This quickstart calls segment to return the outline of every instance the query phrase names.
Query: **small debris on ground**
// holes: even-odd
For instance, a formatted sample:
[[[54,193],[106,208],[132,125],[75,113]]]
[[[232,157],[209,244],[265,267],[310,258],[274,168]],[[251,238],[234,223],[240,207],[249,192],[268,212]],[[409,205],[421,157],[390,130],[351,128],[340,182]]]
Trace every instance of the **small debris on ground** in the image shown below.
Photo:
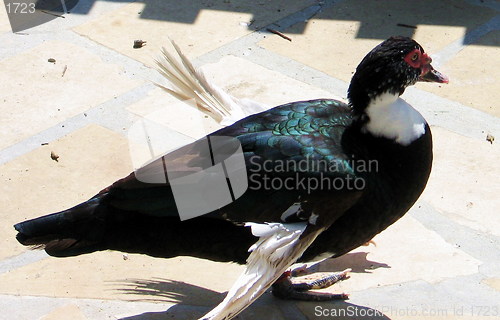
[[[63,69],[63,71],[61,77],[65,77],[64,76],[67,70],[67,65],[65,65]]]
[[[255,21],[255,19],[253,19],[247,22],[245,21],[240,22],[239,25],[241,26],[248,27],[252,25]]]
[[[45,142],[40,144],[43,146],[50,144],[47,142]]]
[[[486,139],[486,141],[490,142],[490,144],[493,144],[494,140],[495,139],[493,135],[489,134],[487,134]]]
[[[122,254],[123,260],[128,260],[129,259],[128,254],[124,253],[123,256]]]
[[[134,40],[134,43],[133,48],[137,49],[139,48],[143,48],[141,47],[145,46],[147,41],[141,40]]]
[[[267,32],[268,31],[277,35],[289,41],[293,41],[292,40],[291,38],[276,30],[269,28],[267,28]]]
[[[58,155],[53,151],[52,150],[50,155],[51,159],[57,162],[58,162],[59,156],[60,155]]]
[[[417,26],[405,24],[403,23],[398,23],[397,26],[402,27],[414,29],[417,29]]]
[[[48,61],[50,63],[54,63],[55,65],[56,61],[54,58],[49,58]]]

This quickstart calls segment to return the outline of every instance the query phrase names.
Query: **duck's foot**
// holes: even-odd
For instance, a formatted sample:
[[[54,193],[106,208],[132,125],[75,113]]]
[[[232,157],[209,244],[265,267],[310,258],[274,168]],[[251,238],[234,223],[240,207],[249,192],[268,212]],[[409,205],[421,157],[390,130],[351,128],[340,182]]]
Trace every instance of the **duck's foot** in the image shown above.
[[[349,278],[348,274],[352,269],[347,269],[341,272],[329,274],[319,279],[297,283],[292,283],[291,278],[300,275],[306,274],[308,270],[304,267],[302,267],[294,270],[285,272],[272,286],[272,292],[274,296],[282,299],[308,301],[320,301],[343,300],[348,299],[348,295],[344,293],[339,294],[325,293],[309,292],[309,290],[316,289],[321,289],[329,287],[337,282]]]

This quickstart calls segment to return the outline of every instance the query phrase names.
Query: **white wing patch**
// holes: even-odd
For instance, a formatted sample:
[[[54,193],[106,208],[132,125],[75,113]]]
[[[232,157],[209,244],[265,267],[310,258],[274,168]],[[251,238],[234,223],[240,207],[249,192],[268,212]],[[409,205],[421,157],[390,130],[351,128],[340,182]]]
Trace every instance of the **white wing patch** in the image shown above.
[[[228,293],[225,299],[214,309],[199,320],[219,320],[232,319],[260,296],[295,262],[323,230],[321,229],[310,232],[307,236],[301,237],[307,225],[306,221],[301,223],[285,224],[275,223],[265,224],[247,223],[246,225],[252,227],[252,233],[260,237],[258,241],[248,250],[252,252],[247,261],[247,265],[245,271],[237,280]]]
[[[364,129],[376,136],[383,137],[394,140],[401,145],[408,145],[417,139],[425,133],[426,122],[422,115],[409,104],[396,94],[384,93],[374,98],[373,98],[365,111],[370,118],[369,122],[365,125]]]

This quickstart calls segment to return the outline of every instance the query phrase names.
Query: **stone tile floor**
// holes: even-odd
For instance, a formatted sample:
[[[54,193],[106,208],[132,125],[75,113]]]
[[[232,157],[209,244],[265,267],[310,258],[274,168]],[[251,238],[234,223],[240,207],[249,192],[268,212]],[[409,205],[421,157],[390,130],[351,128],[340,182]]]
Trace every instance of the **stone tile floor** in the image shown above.
[[[0,8],[0,175],[0,319],[196,319],[219,302],[243,267],[183,257],[168,260],[115,252],[101,252],[62,260],[20,246],[15,239],[14,223],[75,205],[134,169],[127,137],[133,123],[161,112],[168,114],[164,124],[174,147],[176,140],[195,138],[218,127],[216,123],[174,101],[151,83],[163,81],[151,66],[168,38],[174,39],[198,67],[203,67],[207,75],[235,96],[246,97],[272,105],[317,97],[344,97],[351,73],[366,51],[389,36],[398,34],[413,36],[432,54],[437,68],[451,77],[449,86],[422,84],[405,92],[404,98],[421,111],[433,128],[435,160],[431,179],[422,197],[405,217],[374,239],[376,246],[361,247],[338,259],[325,261],[316,267],[320,272],[354,268],[350,279],[327,290],[350,292],[350,301],[331,303],[280,302],[267,293],[238,317],[243,319],[500,319],[500,167],[494,162],[500,159],[499,143],[486,141],[487,133],[500,138],[499,60],[500,4],[494,0],[420,1],[313,1],[192,1],[188,2],[147,0],[134,2],[81,0],[67,15],[18,34],[11,33],[6,12]],[[292,42],[266,31],[266,26],[284,32]],[[148,41],[142,49],[131,48],[136,38]],[[51,151],[59,155],[58,163],[51,159]]]

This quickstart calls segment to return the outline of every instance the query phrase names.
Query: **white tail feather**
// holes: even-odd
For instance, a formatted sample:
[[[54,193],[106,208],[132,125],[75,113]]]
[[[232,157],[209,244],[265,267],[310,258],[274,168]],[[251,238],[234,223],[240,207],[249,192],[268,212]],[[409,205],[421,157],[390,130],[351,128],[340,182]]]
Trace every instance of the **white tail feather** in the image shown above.
[[[187,100],[194,99],[198,108],[205,112],[223,125],[229,125],[251,114],[263,111],[268,109],[268,107],[248,99],[236,99],[214,84],[209,82],[201,71],[194,68],[192,64],[173,41],[170,41],[176,52],[169,52],[166,48],[162,48],[162,57],[156,63],[158,67],[158,71],[170,82],[173,88],[169,88],[159,84],[155,84],[176,98],[182,101]]]
[[[237,280],[230,290],[225,298],[219,305],[204,316],[199,320],[226,320],[231,319],[237,315],[259,297],[296,261],[323,230],[316,230],[301,238],[307,225],[306,223],[300,223],[283,225],[283,224],[274,223],[269,225],[250,224],[253,233],[260,236],[259,240],[250,248],[251,253],[247,261],[247,265],[245,271]]]

